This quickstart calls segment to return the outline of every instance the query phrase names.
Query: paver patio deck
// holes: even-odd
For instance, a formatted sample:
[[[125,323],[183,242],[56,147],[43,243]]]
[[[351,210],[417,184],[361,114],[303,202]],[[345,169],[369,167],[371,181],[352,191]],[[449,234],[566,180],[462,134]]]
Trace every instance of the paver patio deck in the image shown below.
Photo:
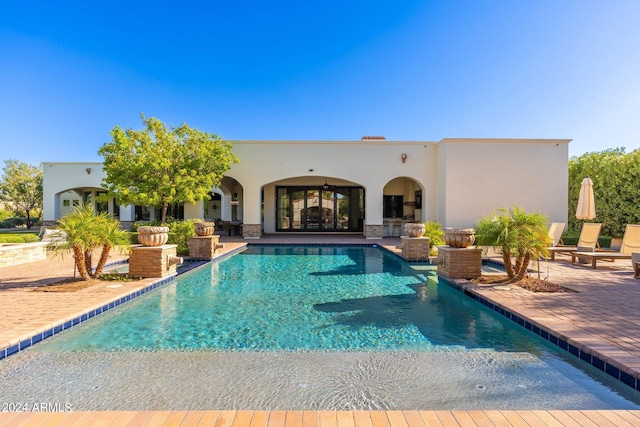
[[[640,280],[635,280],[629,260],[604,263],[595,270],[588,265],[571,265],[569,257],[558,257],[556,262],[540,262],[541,276],[566,288],[568,292],[551,294],[533,293],[514,286],[473,285],[466,288],[467,292],[478,296],[517,315],[565,340],[572,345],[627,373],[636,379],[640,379]],[[640,425],[640,411],[359,411],[353,412],[281,411],[195,411],[191,412],[170,411],[166,412],[112,412],[106,413],[76,412],[68,414],[35,413],[0,413],[0,425],[92,425],[99,423],[106,425],[319,425],[471,425]],[[113,283],[103,282],[77,292],[34,292],[33,288],[74,276],[72,258],[66,257],[0,268],[0,350],[15,345],[41,331],[74,317],[83,312],[119,298],[151,283],[154,279],[126,283],[114,288]],[[376,244],[395,250],[400,238],[385,238],[381,240],[366,240],[361,237],[339,236],[266,236],[255,243],[343,243]],[[251,242],[237,237],[223,237],[225,252]],[[112,261],[124,258],[115,254]]]

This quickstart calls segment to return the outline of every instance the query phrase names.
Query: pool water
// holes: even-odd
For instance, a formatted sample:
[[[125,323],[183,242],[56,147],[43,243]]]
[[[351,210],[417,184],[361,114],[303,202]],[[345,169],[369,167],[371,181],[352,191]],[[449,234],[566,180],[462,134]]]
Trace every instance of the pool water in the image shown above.
[[[253,246],[239,254],[179,276],[176,281],[77,326],[0,363],[1,397],[9,401],[35,397],[66,398],[76,409],[107,410],[220,409],[639,409],[640,394],[493,312],[445,284],[438,284],[434,266],[412,265],[382,249],[371,247],[307,247]]]
[[[438,286],[434,267],[411,266],[399,258],[380,249],[369,247],[252,247],[228,260],[177,279],[176,284],[165,287],[152,295],[134,302],[128,307],[105,314],[99,328],[88,324],[69,331],[66,338],[50,342],[51,347],[60,350],[186,350],[205,349],[228,350],[407,350],[448,351],[454,349],[488,348],[518,350],[533,348],[529,336],[448,286]]]

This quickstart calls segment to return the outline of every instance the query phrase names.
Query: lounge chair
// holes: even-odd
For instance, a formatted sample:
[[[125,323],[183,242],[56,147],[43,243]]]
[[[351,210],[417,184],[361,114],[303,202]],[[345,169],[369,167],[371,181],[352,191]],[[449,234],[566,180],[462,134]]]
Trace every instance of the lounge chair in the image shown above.
[[[616,252],[577,251],[572,253],[572,264],[575,264],[577,258],[591,260],[591,265],[595,270],[597,261],[600,260],[614,261],[618,259],[632,259],[632,253],[636,252],[640,252],[640,225],[634,225],[628,224],[625,230],[620,250]]]
[[[577,249],[590,247],[595,249],[600,247],[598,241],[602,225],[601,223],[584,223],[580,235],[577,246],[555,246],[547,248],[550,254],[550,260],[554,262],[556,253],[569,255],[579,250]]]
[[[566,223],[552,222],[549,228],[548,234],[552,241],[552,248],[563,244],[562,239],[562,235],[566,226]]]

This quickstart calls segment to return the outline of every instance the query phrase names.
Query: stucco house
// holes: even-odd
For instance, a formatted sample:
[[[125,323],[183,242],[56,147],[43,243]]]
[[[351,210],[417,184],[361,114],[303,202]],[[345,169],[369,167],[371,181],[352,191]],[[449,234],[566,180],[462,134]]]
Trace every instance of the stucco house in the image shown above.
[[[568,206],[568,139],[477,139],[446,138],[439,141],[391,141],[381,137],[365,137],[355,141],[230,141],[240,162],[232,166],[218,187],[212,188],[210,200],[173,207],[170,213],[175,217],[216,219],[241,224],[245,239],[256,239],[267,233],[356,233],[372,239],[401,234],[403,223],[436,220],[446,227],[469,227],[497,208],[517,205],[529,211],[546,213],[550,221],[566,222]],[[102,180],[105,176],[101,163],[44,162],[44,224],[55,223],[72,205],[83,201],[113,214],[125,225],[137,220],[150,220],[157,217],[157,209],[139,206],[118,206],[116,199],[98,205],[95,198],[103,191]]]

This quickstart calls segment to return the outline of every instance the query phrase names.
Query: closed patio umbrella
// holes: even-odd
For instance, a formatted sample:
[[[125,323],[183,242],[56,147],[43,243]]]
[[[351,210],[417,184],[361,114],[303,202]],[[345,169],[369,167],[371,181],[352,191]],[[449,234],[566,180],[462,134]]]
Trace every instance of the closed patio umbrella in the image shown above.
[[[593,189],[593,183],[591,179],[587,176],[582,180],[578,201],[576,212],[576,218],[580,220],[591,220],[596,217],[594,196]]]

